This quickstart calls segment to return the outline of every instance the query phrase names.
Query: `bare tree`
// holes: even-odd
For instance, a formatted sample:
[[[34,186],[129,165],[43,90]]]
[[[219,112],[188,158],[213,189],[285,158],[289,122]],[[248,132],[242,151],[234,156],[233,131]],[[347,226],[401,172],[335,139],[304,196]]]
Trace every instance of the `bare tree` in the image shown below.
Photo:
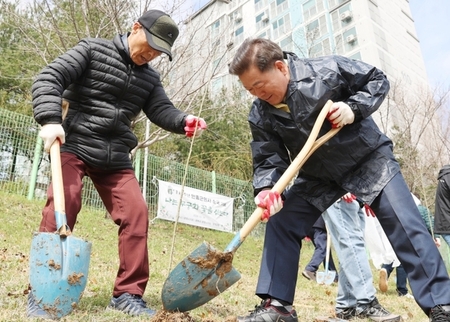
[[[394,152],[401,165],[402,172],[411,191],[422,197],[422,202],[431,209],[433,207],[437,173],[443,164],[448,163],[449,151],[449,126],[447,121],[449,117],[448,102],[449,92],[443,93],[432,92],[426,87],[418,87],[415,91],[411,91],[411,86],[407,87],[402,84],[401,80],[391,83],[391,89],[387,100],[387,113],[383,123],[385,128],[394,142]]]

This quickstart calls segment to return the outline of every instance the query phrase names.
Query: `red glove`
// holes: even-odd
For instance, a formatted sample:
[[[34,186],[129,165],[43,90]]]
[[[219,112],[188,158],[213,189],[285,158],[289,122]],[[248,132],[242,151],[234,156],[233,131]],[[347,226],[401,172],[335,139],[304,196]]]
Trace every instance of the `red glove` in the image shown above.
[[[255,198],[255,202],[257,206],[265,209],[261,217],[261,221],[267,222],[271,216],[275,214],[281,210],[283,206],[283,200],[278,192],[274,192],[270,190],[264,190],[260,192]]]
[[[339,128],[344,126],[345,125],[353,123],[355,117],[354,113],[349,106],[345,103],[340,101],[340,102],[333,103],[332,107],[331,108],[326,117],[331,124],[332,122],[332,128]]]
[[[373,216],[371,217],[376,217],[375,213],[374,212],[369,205],[365,204],[364,203],[364,208],[365,212],[368,217]]]
[[[355,200],[357,199],[356,196],[350,193],[348,193],[346,194],[341,198],[346,202],[349,203],[351,203]]]
[[[191,137],[194,136],[194,132],[196,137],[200,136],[202,133],[207,127],[206,123],[203,118],[200,118],[192,115],[188,115],[185,120],[185,125],[184,129],[187,137]]]

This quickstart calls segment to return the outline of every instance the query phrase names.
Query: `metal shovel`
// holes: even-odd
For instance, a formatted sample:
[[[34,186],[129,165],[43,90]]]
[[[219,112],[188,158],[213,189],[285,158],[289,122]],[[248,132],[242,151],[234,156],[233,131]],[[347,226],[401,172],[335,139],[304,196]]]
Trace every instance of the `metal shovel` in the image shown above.
[[[65,207],[60,155],[60,143],[57,139],[51,147],[50,152],[55,214],[57,229],[55,233],[36,232],[33,236],[30,255],[30,279],[31,291],[39,307],[44,310],[53,318],[60,318],[70,313],[78,303],[87,283],[91,249],[91,243],[72,236],[66,220]]]
[[[336,276],[336,271],[332,270],[329,270],[329,261],[331,249],[331,239],[330,234],[328,230],[328,227],[326,227],[327,231],[327,243],[326,250],[325,267],[325,271],[323,272],[317,272],[316,275],[316,280],[318,284],[322,284],[329,285],[333,283]]]
[[[224,291],[240,279],[241,275],[232,265],[233,255],[249,234],[261,220],[264,209],[258,207],[222,253],[207,243],[204,242],[178,264],[171,272],[163,285],[162,294],[162,302],[165,310],[182,312],[191,310],[200,306],[209,301]],[[303,148],[273,187],[271,191],[283,192],[302,166],[313,152],[337,133],[339,129],[332,129],[316,141],[320,129],[333,102],[329,100],[320,113],[314,125],[310,135]]]

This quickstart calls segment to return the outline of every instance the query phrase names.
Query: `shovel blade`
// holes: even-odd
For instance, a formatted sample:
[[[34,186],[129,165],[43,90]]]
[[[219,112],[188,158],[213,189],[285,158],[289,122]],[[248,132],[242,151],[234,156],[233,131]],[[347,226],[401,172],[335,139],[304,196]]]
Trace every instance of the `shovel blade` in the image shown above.
[[[30,256],[30,282],[32,294],[41,309],[45,310],[49,315],[55,318],[60,318],[70,313],[78,303],[85,288],[87,281],[90,259],[91,248],[92,244],[88,242],[70,235],[70,236],[62,238],[56,233],[43,233],[39,232],[34,234],[32,241]]]
[[[232,253],[225,253],[218,251],[208,244],[204,242],[178,264],[169,275],[164,284],[162,291],[162,301],[164,309],[168,311],[176,311],[185,312],[196,308],[204,304],[223,292],[240,279],[241,275],[237,270],[232,267]]]
[[[318,284],[322,284],[329,285],[333,283],[336,276],[336,271],[329,271],[325,272],[317,272],[316,275],[316,280]]]

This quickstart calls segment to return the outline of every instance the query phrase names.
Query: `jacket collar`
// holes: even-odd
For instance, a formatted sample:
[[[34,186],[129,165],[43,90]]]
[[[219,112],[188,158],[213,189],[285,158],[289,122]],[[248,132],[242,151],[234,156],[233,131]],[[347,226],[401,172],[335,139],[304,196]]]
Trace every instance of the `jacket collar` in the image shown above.
[[[315,74],[308,60],[299,58],[296,54],[289,52],[284,52],[284,53],[290,73],[290,79],[285,99],[287,101],[294,91],[295,92],[298,88],[298,83],[302,81],[309,82],[315,78]]]
[[[130,64],[134,64],[130,57],[128,46],[128,37],[130,33],[128,33],[124,35],[116,35],[113,40],[113,42],[122,58],[128,63]]]
[[[315,76],[310,64],[307,59],[300,59],[296,54],[289,52],[284,52],[290,72],[290,82],[298,82],[305,79],[309,79]]]

